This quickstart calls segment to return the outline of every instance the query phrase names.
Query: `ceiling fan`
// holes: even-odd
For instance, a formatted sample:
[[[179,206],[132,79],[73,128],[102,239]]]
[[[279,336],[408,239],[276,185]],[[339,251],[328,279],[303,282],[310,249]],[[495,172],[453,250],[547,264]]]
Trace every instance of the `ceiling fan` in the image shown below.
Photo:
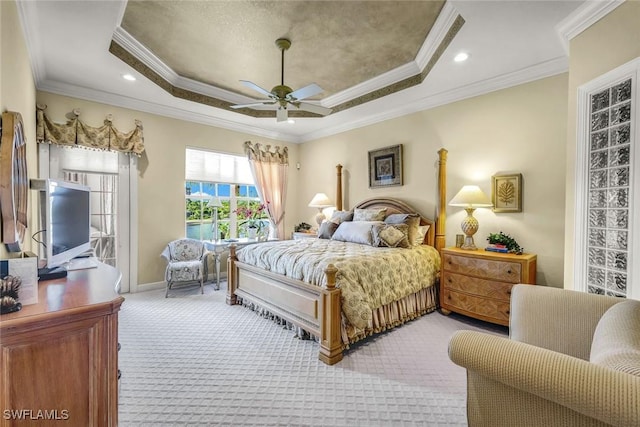
[[[325,116],[331,113],[332,109],[315,104],[300,101],[323,92],[323,89],[314,83],[294,91],[289,87],[284,84],[284,52],[291,47],[291,41],[285,38],[281,38],[275,41],[277,47],[281,50],[281,84],[268,91],[252,82],[245,80],[239,80],[242,84],[268,97],[268,99],[246,104],[231,105],[233,109],[258,107],[256,106],[272,105],[277,106],[277,122],[288,121],[288,111],[293,108]]]

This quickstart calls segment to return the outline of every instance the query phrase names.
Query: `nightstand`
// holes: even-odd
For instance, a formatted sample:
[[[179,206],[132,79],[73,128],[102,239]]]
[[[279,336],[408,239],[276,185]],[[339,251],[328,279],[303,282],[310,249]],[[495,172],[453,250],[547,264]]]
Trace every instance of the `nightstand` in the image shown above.
[[[518,283],[535,284],[536,276],[536,255],[526,254],[519,255],[507,253],[496,253],[483,250],[470,251],[457,248],[444,248],[442,252],[442,265],[440,291],[440,302],[443,314],[448,314],[452,311],[486,321],[507,326],[509,325],[510,296],[512,286]]]
[[[294,232],[292,232],[292,233],[292,239],[294,240],[298,240],[306,238],[317,238],[317,233]]]

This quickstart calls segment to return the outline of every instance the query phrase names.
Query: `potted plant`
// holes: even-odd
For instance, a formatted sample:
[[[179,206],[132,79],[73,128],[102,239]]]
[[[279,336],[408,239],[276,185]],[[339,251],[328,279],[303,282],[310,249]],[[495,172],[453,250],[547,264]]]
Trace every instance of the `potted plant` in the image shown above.
[[[237,214],[239,219],[241,219],[240,225],[244,225],[246,228],[248,237],[251,239],[255,239],[262,229],[264,224],[264,221],[267,217],[267,206],[269,202],[266,204],[261,204],[257,206],[252,206],[250,205],[237,208],[234,212]]]
[[[517,242],[516,240],[511,237],[511,236],[500,231],[499,233],[490,233],[486,240],[492,245],[499,245],[504,247],[507,251],[511,253],[522,254],[523,250]]]

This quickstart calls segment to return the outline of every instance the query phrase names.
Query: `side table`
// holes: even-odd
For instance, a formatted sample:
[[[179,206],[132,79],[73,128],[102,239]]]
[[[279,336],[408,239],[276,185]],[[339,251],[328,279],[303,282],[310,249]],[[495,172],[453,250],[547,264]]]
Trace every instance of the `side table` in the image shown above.
[[[241,238],[239,239],[231,239],[212,241],[204,241],[205,247],[214,257],[215,265],[216,280],[214,290],[220,290],[220,259],[223,254],[228,251],[229,246],[233,244],[238,247],[263,242],[259,239]]]

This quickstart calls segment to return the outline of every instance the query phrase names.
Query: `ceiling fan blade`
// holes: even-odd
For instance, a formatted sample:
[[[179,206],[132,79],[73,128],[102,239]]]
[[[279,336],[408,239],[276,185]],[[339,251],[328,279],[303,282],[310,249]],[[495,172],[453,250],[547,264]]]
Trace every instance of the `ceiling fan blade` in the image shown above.
[[[301,110],[306,111],[325,116],[330,114],[333,110],[331,108],[327,108],[316,104],[301,102],[297,103],[297,101],[295,104],[297,108]]]
[[[296,90],[288,94],[286,97],[287,100],[301,100],[318,94],[324,91],[323,89],[313,82],[312,84]]]
[[[265,101],[251,103],[243,104],[232,105],[229,107],[233,109],[248,108],[260,106],[267,105],[272,105],[276,103],[276,101],[265,100]]]
[[[279,108],[277,111],[277,122],[283,122],[288,120],[288,110],[284,108]]]
[[[272,98],[275,96],[272,93],[250,81],[242,80],[240,80],[241,83],[246,86],[269,97]]]

